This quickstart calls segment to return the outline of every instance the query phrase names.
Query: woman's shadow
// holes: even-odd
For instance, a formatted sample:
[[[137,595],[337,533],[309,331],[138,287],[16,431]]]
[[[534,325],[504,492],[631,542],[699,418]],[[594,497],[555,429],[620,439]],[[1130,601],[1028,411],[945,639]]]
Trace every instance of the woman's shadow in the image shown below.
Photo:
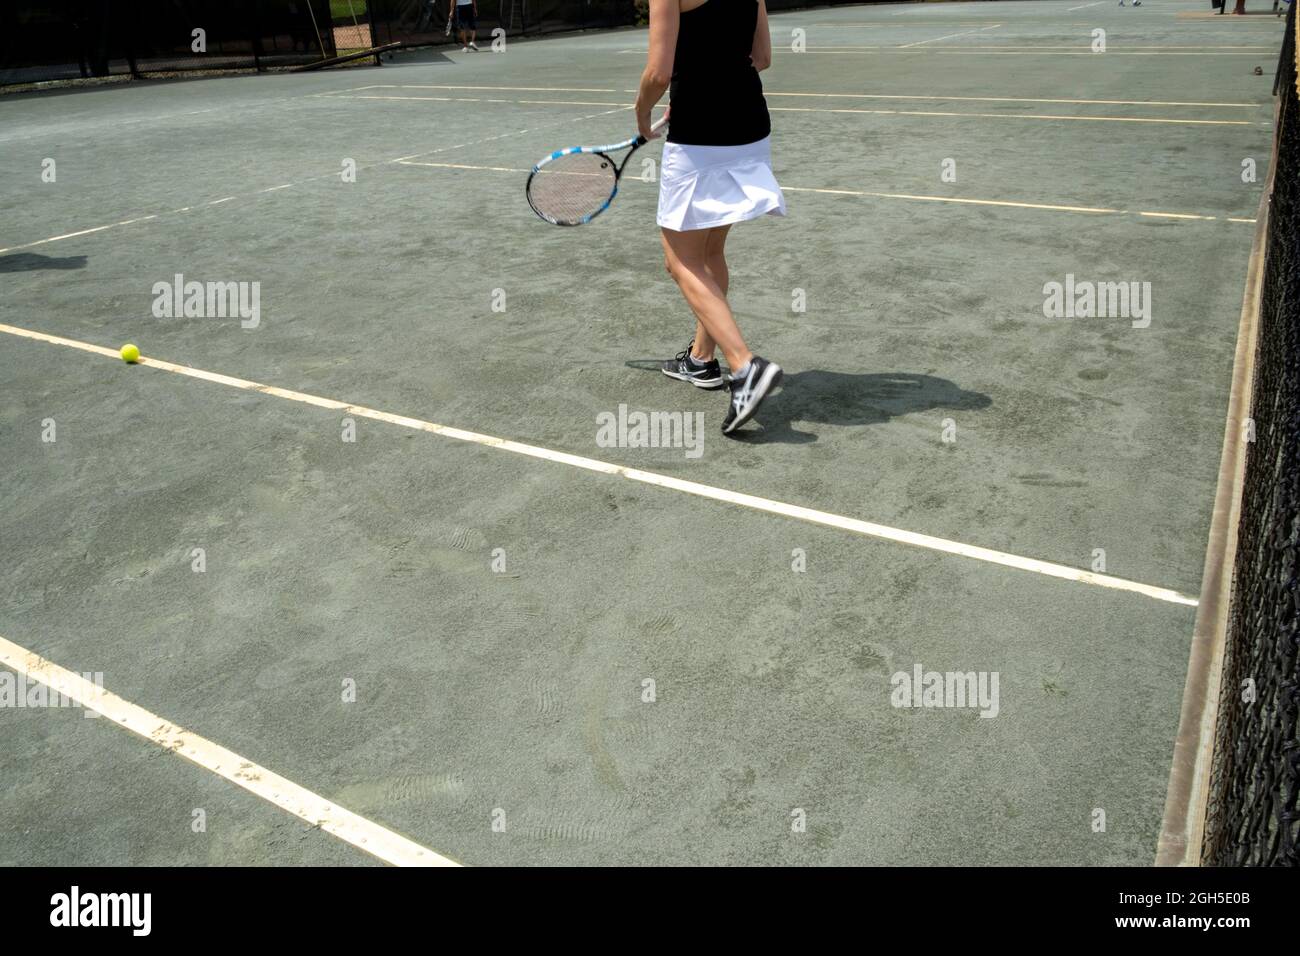
[[[811,443],[818,439],[814,432],[797,430],[795,424],[825,424],[843,426],[866,426],[882,424],[895,417],[933,409],[967,411],[988,408],[993,402],[987,395],[963,389],[949,380],[925,374],[905,372],[849,373],[813,369],[785,374],[781,388],[766,400],[754,419],[762,428],[747,426],[730,437],[751,442]],[[629,362],[632,367],[647,368],[655,363]]]
[[[965,411],[987,408],[993,403],[987,395],[963,389],[949,380],[925,374],[906,372],[846,373],[814,369],[786,374],[780,389],[765,401],[755,418],[762,430],[742,430],[734,435],[744,441],[804,443],[816,441],[816,434],[795,429],[794,422],[845,426],[865,426],[881,424],[899,416],[934,409]]]

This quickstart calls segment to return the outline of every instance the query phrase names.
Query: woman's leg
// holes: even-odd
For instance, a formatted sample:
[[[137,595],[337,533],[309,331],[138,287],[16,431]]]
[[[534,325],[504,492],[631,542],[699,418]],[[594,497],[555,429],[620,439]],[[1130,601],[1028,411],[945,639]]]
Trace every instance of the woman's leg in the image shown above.
[[[690,354],[700,362],[709,362],[714,359],[716,345],[702,324],[697,320],[696,328],[692,338]],[[664,248],[664,260],[665,270],[673,277],[672,257],[665,243]]]
[[[729,284],[723,249],[728,226],[711,229],[680,232],[667,229],[661,230],[666,263],[670,272],[697,318],[696,357],[711,358],[712,351],[702,352],[702,347],[713,345],[721,349],[731,370],[738,370],[748,363],[752,355],[745,343],[727,302],[726,295]]]
[[[706,247],[706,257],[705,266],[708,273],[714,280],[725,298],[729,288],[729,272],[725,257],[725,244],[731,225],[728,225],[707,230],[709,238]],[[695,345],[692,351],[693,356],[704,361],[713,360],[716,348],[716,344],[698,319],[695,337]]]
[[[727,225],[706,230],[708,235],[706,267],[720,288],[724,296],[728,294],[729,284],[729,272],[725,256],[725,243],[732,225]]]

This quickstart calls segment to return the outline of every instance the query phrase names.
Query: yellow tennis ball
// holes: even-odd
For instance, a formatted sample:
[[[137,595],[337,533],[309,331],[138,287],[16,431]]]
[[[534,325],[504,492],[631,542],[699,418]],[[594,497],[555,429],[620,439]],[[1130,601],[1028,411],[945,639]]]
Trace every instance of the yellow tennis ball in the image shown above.
[[[122,346],[120,350],[120,354],[123,360],[128,363],[136,363],[140,358],[140,351],[136,345],[128,343]]]

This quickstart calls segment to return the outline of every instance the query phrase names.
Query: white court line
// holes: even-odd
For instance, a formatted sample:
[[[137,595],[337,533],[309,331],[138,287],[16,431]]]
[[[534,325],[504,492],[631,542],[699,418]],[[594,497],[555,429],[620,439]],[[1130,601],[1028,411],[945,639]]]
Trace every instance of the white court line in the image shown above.
[[[1106,207],[1091,207],[1063,204],[1054,204],[919,194],[907,194],[857,190],[812,187],[782,186],[783,191],[929,202],[1028,209],[1100,215],[1134,215],[1128,210]],[[419,161],[402,161],[401,165],[475,171],[489,171],[525,174],[532,170],[526,168],[504,167]],[[1217,221],[1220,216],[1142,211],[1135,214],[1146,217],[1158,217],[1204,221]],[[1254,223],[1254,219],[1222,217],[1231,222]],[[630,176],[619,182],[645,182],[640,177]]]
[[[1086,207],[1082,206],[991,200],[917,194],[905,194],[826,188],[782,186],[784,192],[807,192],[820,194],[878,198],[886,198],[949,203],[1035,209],[1094,214],[1127,214],[1127,210],[1104,207]],[[518,173],[529,173],[530,169],[430,162],[406,161],[403,165],[437,168]],[[645,182],[638,177],[633,176],[619,182]],[[1185,218],[1193,219],[1214,218],[1189,214]]]
[[[799,53],[782,48],[772,51],[793,56],[805,56],[811,54],[841,54],[845,53],[872,54],[930,53],[938,55],[969,56],[1090,56],[1104,62],[1107,57],[1124,56],[1188,56],[1203,57],[1246,56],[1259,57],[1259,53],[1245,52],[1166,51],[1162,52],[1129,51],[1109,49],[1104,53],[1098,53],[1088,49],[1071,50],[1059,49],[1025,50],[1016,52],[976,48],[962,49],[957,47],[945,48],[930,48],[926,50],[905,50],[900,47],[867,47],[836,46],[815,48],[810,47]]]
[[[350,93],[376,89],[431,89],[477,91],[546,92],[587,92],[604,93],[637,92],[633,90],[610,88],[531,87],[428,84],[375,84],[356,88],[350,88],[319,95],[327,97],[336,97]]]
[[[1218,217],[1201,215],[1150,211],[1139,211],[1138,216],[1148,217],[1167,218],[1187,220],[1214,220]]]
[[[831,21],[817,26],[855,26],[874,27],[878,25],[884,26],[885,24],[874,21],[842,22]],[[968,24],[987,23],[992,22],[987,20],[946,21],[950,23]],[[890,14],[894,16],[901,16],[915,11],[905,10]],[[925,18],[921,18],[916,25],[922,25],[929,21]],[[915,25],[896,25],[905,28],[910,28]],[[781,12],[775,16],[782,16]]]
[[[405,162],[419,156],[428,156],[476,145],[480,145],[505,138],[512,138],[543,129],[547,129],[567,124],[629,111],[633,106],[621,104],[599,112],[575,117],[569,117],[530,128],[510,131],[473,141],[441,147],[371,165],[384,165]],[[595,104],[608,106],[612,104]],[[338,174],[330,172],[331,176]]]
[[[1203,126],[1208,125],[1252,125],[1251,120],[1214,120],[1183,118],[1125,117],[1049,114],[1020,114],[1016,113],[994,114],[971,112],[928,110],[874,109],[844,107],[792,107],[769,106],[769,111],[779,111],[809,113],[844,113],[855,114],[982,119],[1017,119],[1062,122],[1115,122],[1124,123]],[[447,97],[420,95],[350,94],[333,97],[337,99],[359,99],[422,102],[428,101],[445,102],[493,102],[515,104],[546,105],[620,106],[624,109],[633,109],[632,104],[620,104],[577,101],[485,100],[478,98]]]
[[[942,55],[1029,56],[1047,55],[1068,56],[1091,56],[1100,59],[1117,56],[1177,56],[1210,57],[1245,56],[1257,57],[1261,54],[1251,52],[1214,52],[1196,51],[1174,52],[1131,52],[1123,50],[1108,49],[1105,53],[1095,53],[1090,50],[1069,51],[1017,52],[946,49],[927,51]]]
[[[646,471],[339,401],[224,375],[149,357],[140,358],[141,365],[242,390],[250,391],[483,446],[625,479],[858,534],[1056,578],[1132,593],[1159,601],[1196,607],[1196,597],[1169,589],[914,532]],[[113,349],[26,329],[0,324],[0,332],[92,353],[120,362],[120,354]]]
[[[407,156],[364,165],[359,170],[371,169],[379,166],[402,162],[420,156],[432,155],[482,144],[504,138],[522,135],[533,131],[627,111],[630,106],[617,106],[616,108],[582,116],[570,117],[529,129],[511,131],[472,141],[438,148]],[[100,232],[117,227],[156,219],[160,216],[187,212],[197,207],[186,206],[163,213],[152,214],[8,247],[0,248],[0,254],[26,249],[61,240]],[[245,196],[254,196],[277,191],[319,180],[337,177],[338,171],[331,171],[298,181],[255,191]],[[239,197],[229,196],[202,204],[210,206],[223,204]],[[325,94],[310,94],[316,96]]]
[[[896,49],[905,49],[943,40],[979,33],[1001,26],[1003,24],[998,23],[989,26],[976,29],[906,44],[898,45]]]
[[[1129,211],[1106,207],[1090,207],[1060,204],[1048,204],[1017,201],[1006,201],[920,194],[905,194],[839,189],[804,187],[781,187],[786,192],[804,192],[877,198],[887,198],[919,201],[1032,209],[1090,214],[1126,215]]]
[[[1119,105],[1181,107],[1259,108],[1262,104],[1248,103],[1182,101],[1113,100],[1091,99],[1007,97],[987,97],[952,95],[878,94],[856,93],[790,92],[764,90],[764,95],[768,97],[798,97],[868,99],[1022,103],[1041,103],[1087,105]],[[623,92],[637,92],[632,89]]]
[[[116,117],[76,123],[76,129],[90,130],[98,126],[107,126],[120,127],[125,125],[148,124],[156,124],[177,118],[215,112],[259,110],[297,104],[299,100],[325,95],[321,93],[297,93],[292,95],[272,97],[252,102],[240,101],[217,107],[173,113],[163,113],[141,116]],[[53,136],[62,134],[65,130],[57,128],[53,131],[45,130],[17,133],[13,135],[0,135],[0,142],[35,138],[39,136]]]
[[[932,23],[900,24],[894,24],[879,20],[865,21],[836,21],[817,23],[809,25],[817,29],[836,28],[855,28],[878,29],[884,28],[897,29],[915,29],[921,25],[967,26],[992,25],[996,21],[986,20],[958,20],[936,21]],[[997,21],[997,25],[1002,25],[1005,21]],[[1060,25],[1055,21],[1052,25]]]
[[[100,226],[59,235],[28,243],[9,247],[0,248],[0,254],[41,245],[66,239],[92,234],[120,226],[156,219],[159,216],[155,214],[121,221]]]
[[[980,96],[855,93],[780,91],[764,88],[765,97],[797,97],[904,100],[1069,104],[1088,105],[1113,105],[1244,108],[1260,108],[1263,104],[1233,102],[1165,101],[1098,99],[1046,98]],[[419,84],[392,84],[362,87],[333,94],[337,97],[343,93],[374,89],[416,89],[503,92],[601,92],[635,94],[638,90],[629,88],[602,90],[574,90],[558,87],[465,86]]]
[[[1122,51],[1189,51],[1232,50],[1262,52],[1276,52],[1277,48],[1271,45],[1229,45],[1225,44],[1207,45],[1178,45],[1142,46],[1126,44],[1122,46]],[[1022,50],[1037,51],[1070,50],[1079,51],[1081,43],[1071,44],[1039,44],[1033,45],[989,44],[954,46],[953,49],[978,51],[995,50]]]
[[[320,829],[385,862],[396,866],[457,866],[461,865],[278,775],[205,738],[133,704],[74,673],[0,636],[0,664],[29,680],[36,681],[168,751],[178,755]]]
[[[512,167],[500,167],[477,165],[408,160],[400,160],[402,165],[438,168],[461,169],[479,171],[494,171],[516,173],[530,173],[532,168]],[[638,177],[630,176],[626,180],[620,179],[620,184],[626,181],[645,182]]]
[[[402,165],[418,166],[439,168],[517,173],[530,173],[530,169],[507,167],[484,166],[464,164],[423,162],[413,161],[404,161]],[[602,175],[600,174],[578,174],[582,175]]]
[[[330,98],[336,100],[347,99],[412,101],[413,102],[469,102],[474,103],[485,102],[515,105],[568,105],[617,107],[621,109],[632,109],[634,104],[596,101],[515,100],[491,98],[416,95],[404,96],[377,94],[340,94]]]
[[[1103,2],[1108,2],[1108,0],[1095,0],[1092,2],[1073,7],[1068,8],[1066,12],[1071,12],[1099,5]]]
[[[1234,126],[1253,125],[1251,120],[1210,120],[1182,118],[1124,117],[1046,114],[993,114],[947,111],[919,110],[905,110],[817,107],[789,107],[769,106],[769,111],[846,113],[911,116],[936,116],[954,118],[1010,119],[1057,121],[1140,123],[1172,125],[1230,125]]]

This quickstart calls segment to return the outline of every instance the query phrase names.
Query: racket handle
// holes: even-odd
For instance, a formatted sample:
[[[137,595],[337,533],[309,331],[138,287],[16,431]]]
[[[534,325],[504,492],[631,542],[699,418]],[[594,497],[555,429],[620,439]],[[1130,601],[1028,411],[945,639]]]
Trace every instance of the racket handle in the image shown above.
[[[652,131],[657,132],[667,124],[669,116],[665,115],[653,123],[651,127]],[[646,137],[638,135],[635,145],[638,147],[643,145],[648,141]]]

